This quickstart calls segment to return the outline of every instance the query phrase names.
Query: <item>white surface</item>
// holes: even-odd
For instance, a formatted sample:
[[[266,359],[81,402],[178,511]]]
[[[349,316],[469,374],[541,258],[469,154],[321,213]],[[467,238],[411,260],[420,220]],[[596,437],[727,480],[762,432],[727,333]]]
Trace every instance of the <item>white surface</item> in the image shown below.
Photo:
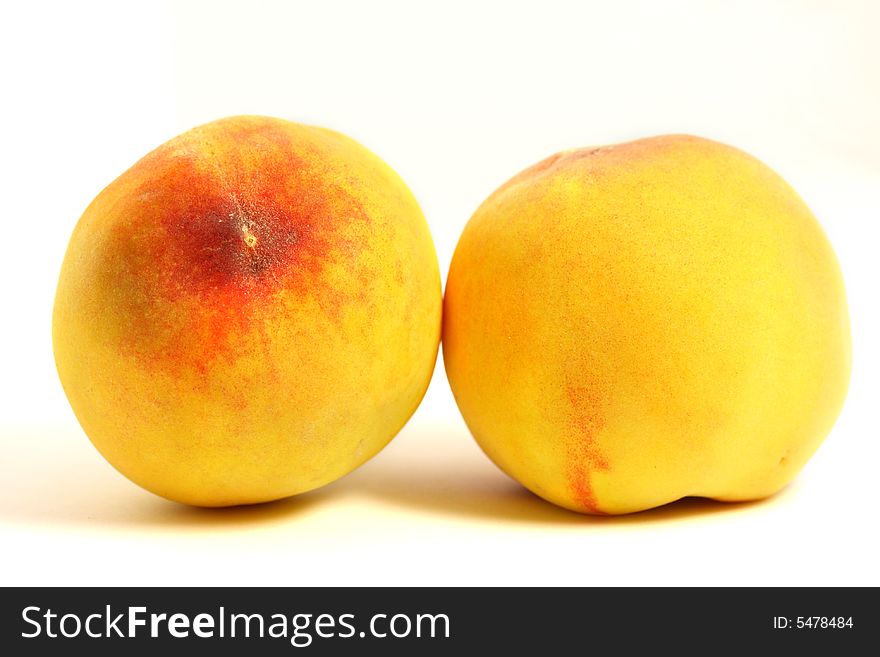
[[[0,118],[5,248],[0,255],[4,302],[0,388],[0,584],[880,584],[877,562],[880,445],[878,423],[880,236],[880,50],[875,33],[880,17],[876,2],[766,2],[564,3],[528,3],[344,3],[65,3],[13,3],[0,22],[0,61],[4,61]],[[76,423],[57,381],[51,354],[50,316],[57,274],[70,231],[91,198],[148,150],[197,123],[236,113],[262,113],[330,127],[354,136],[389,162],[413,188],[431,225],[444,275],[462,227],[481,200],[510,175],[559,149],[671,132],[691,132],[734,144],[762,158],[795,185],[822,221],[843,263],[853,319],[855,365],[848,403],[832,435],[791,488],[766,503],[732,506],[696,501],[619,519],[592,519],[561,511],[525,493],[487,462],[466,433],[439,366],[426,401],[388,449],[351,476],[310,495],[262,507],[219,511],[192,510],[156,498],[123,479],[95,453]]]

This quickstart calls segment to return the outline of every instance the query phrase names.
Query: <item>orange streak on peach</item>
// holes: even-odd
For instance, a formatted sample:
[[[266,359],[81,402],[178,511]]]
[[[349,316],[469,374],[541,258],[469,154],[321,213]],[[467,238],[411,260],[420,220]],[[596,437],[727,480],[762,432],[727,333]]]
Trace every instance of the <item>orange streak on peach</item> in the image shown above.
[[[597,446],[597,434],[605,427],[605,420],[601,410],[602,399],[593,387],[575,386],[567,386],[566,392],[571,408],[571,424],[573,432],[567,450],[567,458],[569,465],[567,476],[574,499],[584,510],[594,514],[603,514],[598,504],[592,481],[593,474],[598,471],[608,471],[609,463]]]

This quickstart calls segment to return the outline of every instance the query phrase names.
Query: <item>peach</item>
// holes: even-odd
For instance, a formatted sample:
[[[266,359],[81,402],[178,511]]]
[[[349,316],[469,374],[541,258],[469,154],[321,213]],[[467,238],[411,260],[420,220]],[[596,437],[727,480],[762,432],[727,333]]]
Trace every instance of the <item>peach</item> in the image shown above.
[[[57,368],[66,394],[86,434],[109,462],[132,481],[166,498],[196,505],[216,506],[262,502],[307,491],[339,478],[373,456],[397,433],[418,406],[431,376],[439,344],[441,295],[438,265],[428,228],[416,201],[398,176],[372,152],[340,133],[272,118],[245,116],[215,121],[178,136],[144,157],[97,196],[76,225],[61,271],[54,308],[53,337]]]
[[[848,311],[838,260],[816,219],[791,187],[764,164],[734,148],[696,137],[665,136],[599,148],[580,149],[557,154],[517,175],[491,195],[470,219],[454,253],[446,288],[443,337],[445,366],[457,402],[478,444],[504,471],[547,500],[578,512],[616,514],[645,510],[689,495],[736,501],[770,496],[791,481],[830,431],[846,396],[851,360]]]

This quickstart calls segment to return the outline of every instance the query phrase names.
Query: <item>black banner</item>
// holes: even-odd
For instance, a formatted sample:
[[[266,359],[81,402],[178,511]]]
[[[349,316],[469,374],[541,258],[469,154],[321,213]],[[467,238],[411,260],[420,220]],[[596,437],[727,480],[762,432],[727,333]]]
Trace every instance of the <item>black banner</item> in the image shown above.
[[[60,654],[67,650],[85,650],[91,655],[140,654],[160,650],[162,655],[225,654],[290,654],[337,655],[379,651],[389,655],[445,655],[461,649],[511,650],[518,654],[558,648],[589,654],[600,648],[624,655],[646,646],[682,654],[712,654],[734,650],[828,650],[830,654],[853,654],[856,648],[876,645],[879,608],[876,589],[558,588],[463,589],[459,588],[8,588],[2,590],[0,651],[5,655]]]

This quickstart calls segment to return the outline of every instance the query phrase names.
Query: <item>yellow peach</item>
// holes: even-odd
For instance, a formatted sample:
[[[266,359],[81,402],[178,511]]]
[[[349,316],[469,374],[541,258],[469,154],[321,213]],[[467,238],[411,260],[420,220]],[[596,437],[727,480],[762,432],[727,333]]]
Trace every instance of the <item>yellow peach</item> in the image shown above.
[[[845,399],[851,363],[848,311],[838,262],[819,224],[798,195],[767,166],[737,149],[693,136],[663,136],[606,147],[564,151],[524,171],[493,193],[471,217],[456,249],[448,277],[444,307],[443,350],[448,377],[463,416],[480,446],[499,467],[537,494],[561,506],[586,513],[617,514],[649,509],[689,495],[734,501],[764,498],[783,488],[805,464],[829,432]]]
[[[196,505],[215,506],[262,502],[307,491],[339,478],[373,456],[396,434],[417,407],[427,387],[436,357],[440,335],[441,293],[437,260],[427,225],[417,203],[400,178],[375,155],[351,139],[333,131],[265,117],[244,116],[215,121],[178,136],[144,157],[97,196],[76,225],[63,264],[54,305],[53,338],[57,368],[66,394],[86,434],[107,460],[132,481],[166,498]]]

